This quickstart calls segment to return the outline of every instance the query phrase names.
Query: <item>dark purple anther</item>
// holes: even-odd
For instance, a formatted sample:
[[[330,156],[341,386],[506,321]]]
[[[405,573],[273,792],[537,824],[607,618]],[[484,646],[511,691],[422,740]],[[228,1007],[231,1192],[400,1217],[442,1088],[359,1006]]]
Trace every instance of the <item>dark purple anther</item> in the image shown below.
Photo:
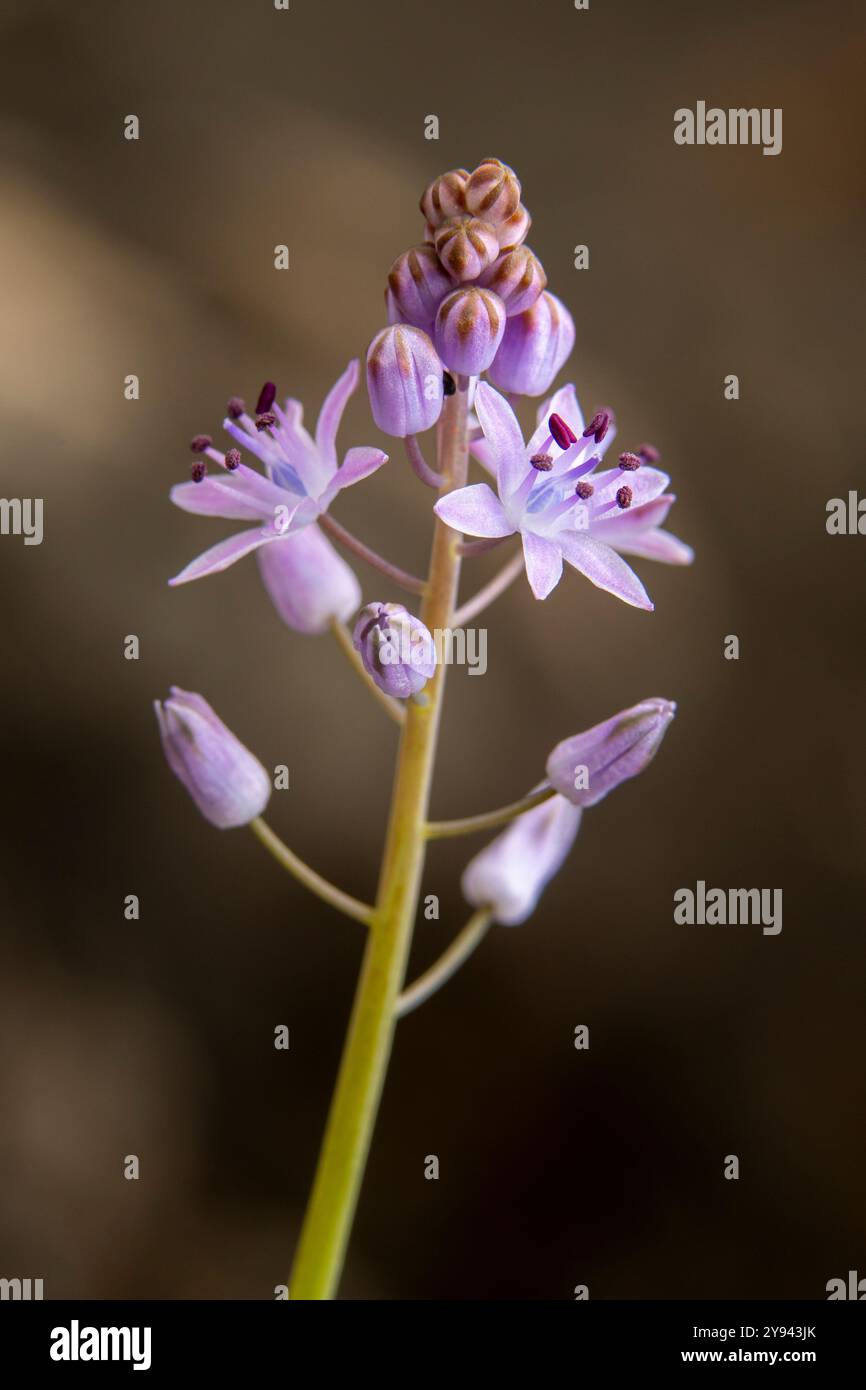
[[[628,472],[632,472],[638,470],[641,465],[641,460],[638,455],[630,452],[625,452],[619,456],[619,465],[621,469]]]
[[[547,425],[551,435],[560,448],[566,449],[572,444],[576,443],[577,437],[564,419],[557,414],[552,414]]]
[[[190,448],[193,453],[202,453],[212,445],[212,438],[204,433],[193,437],[190,443]]]
[[[621,509],[628,509],[632,503],[633,495],[632,489],[627,486],[622,486],[617,490],[616,497],[617,506]]]
[[[443,393],[445,397],[452,396],[456,393],[456,384],[452,375],[447,371],[443,373]]]
[[[578,482],[575,488],[576,495],[582,500],[586,500],[594,494],[594,485],[584,480]]]
[[[255,422],[257,430],[260,431],[273,427],[277,422],[277,417],[272,411],[264,411],[266,412],[257,413]]]
[[[236,448],[229,449],[225,456],[225,463],[226,467],[229,471],[233,471],[238,468],[242,460],[240,451]]]
[[[530,463],[532,467],[539,471],[546,472],[552,470],[553,461],[551,455],[544,453],[537,453],[530,458]]]
[[[638,452],[643,461],[649,464],[654,464],[659,462],[661,458],[660,452],[654,445],[647,443],[639,445]]]
[[[201,483],[206,475],[206,466],[204,462],[197,460],[191,465],[191,478],[194,483]]]
[[[227,414],[232,420],[237,419],[244,414],[246,408],[244,400],[237,396],[232,396],[227,404]]]
[[[597,444],[604,439],[613,421],[613,413],[605,408],[596,412],[583,432],[584,439],[592,436]]]
[[[276,387],[274,383],[270,382],[265,382],[260,392],[256,406],[256,414],[259,415],[270,412],[276,397]]]

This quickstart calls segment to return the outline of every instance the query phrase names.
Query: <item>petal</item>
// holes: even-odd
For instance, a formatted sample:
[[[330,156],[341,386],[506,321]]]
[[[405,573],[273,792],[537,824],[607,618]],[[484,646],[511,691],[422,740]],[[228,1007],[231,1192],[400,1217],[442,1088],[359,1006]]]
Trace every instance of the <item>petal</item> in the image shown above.
[[[495,480],[497,471],[495,460],[489,443],[483,436],[470,443],[470,453]]]
[[[565,559],[595,585],[634,606],[650,611],[654,608],[641,582],[631,569],[611,547],[584,533],[566,532],[556,537]]]
[[[619,468],[610,469],[590,474],[588,480],[595,489],[594,502],[612,500],[618,487],[625,485],[632,490],[632,507],[626,510],[633,510],[653,501],[663,493],[670,483],[669,477],[659,470],[645,465],[634,472],[628,472]],[[611,521],[618,520],[621,513],[612,511],[606,515]],[[596,446],[595,452],[601,455],[601,446]],[[606,524],[606,521],[600,518],[598,524]],[[603,499],[600,493],[607,488]]]
[[[507,517],[501,503],[487,483],[479,483],[451,492],[437,502],[433,510],[447,525],[470,536],[489,538],[505,537],[514,533],[515,528]]]
[[[360,481],[379,469],[388,459],[388,455],[375,447],[357,446],[348,450],[344,460],[320,499],[321,504],[326,508],[339,491]]]
[[[258,527],[239,532],[220,542],[199,556],[168,582],[172,587],[224,570],[262,545],[283,538]]]
[[[694,558],[694,552],[690,547],[671,534],[660,529],[675,499],[673,495],[667,494],[637,508],[632,508],[613,516],[610,521],[605,520],[603,529],[599,528],[597,534],[622,553],[641,556],[670,564],[690,564]]]
[[[503,396],[486,383],[480,383],[477,389],[475,405],[476,412],[489,448],[489,455],[495,466],[501,496],[507,496],[518,487],[526,472],[526,457],[523,436],[514,412]]]
[[[563,564],[562,553],[558,545],[551,541],[531,532],[522,532],[524,556],[529,583],[535,597],[540,600],[544,600],[558,583],[561,577]]]
[[[316,427],[316,446],[322,460],[331,466],[332,470],[337,468],[336,436],[347,402],[357,387],[359,378],[359,359],[353,359],[328,394],[321,408]]]
[[[240,465],[236,471],[208,475],[199,483],[190,482],[176,485],[170,492],[171,501],[183,510],[194,514],[242,520],[271,519],[277,506],[293,503],[294,499],[283,490],[245,465]]]
[[[682,565],[690,564],[694,559],[694,552],[692,548],[671,533],[659,528],[653,528],[637,534],[627,541],[618,540],[613,543],[620,552],[669,564]]]

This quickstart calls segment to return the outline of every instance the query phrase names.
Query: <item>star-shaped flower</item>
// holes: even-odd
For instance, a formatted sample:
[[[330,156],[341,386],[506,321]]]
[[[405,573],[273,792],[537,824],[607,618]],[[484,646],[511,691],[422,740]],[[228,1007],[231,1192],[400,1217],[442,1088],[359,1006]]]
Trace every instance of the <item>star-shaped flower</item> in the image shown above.
[[[487,483],[474,484],[445,495],[433,508],[445,523],[468,536],[499,539],[520,533],[528,579],[535,597],[544,600],[560,580],[564,559],[596,585],[632,605],[653,610],[643,585],[620,553],[684,565],[692,560],[691,548],[660,528],[675,498],[665,492],[670,478],[647,461],[658,456],[646,445],[642,452],[620,454],[617,468],[596,471],[616,432],[611,411],[601,410],[585,427],[573,385],[562,388],[539,410],[539,423],[528,443],[507,400],[485,382],[478,385],[474,407],[484,436],[472,446],[477,459],[495,476],[498,496]]]
[[[340,466],[336,450],[336,435],[346,405],[359,381],[359,362],[353,359],[321,405],[314,440],[303,425],[303,407],[299,401],[290,398],[282,409],[275,401],[275,389],[268,383],[260,396],[255,418],[248,414],[241,400],[230,400],[224,427],[240,447],[255,455],[265,467],[264,475],[244,464],[237,447],[224,454],[215,449],[207,436],[193,440],[194,449],[220,466],[219,474],[205,474],[203,462],[194,466],[194,481],[174,486],[170,499],[183,510],[207,516],[258,522],[253,528],[240,531],[198,556],[169,583],[178,585],[225,569],[265,544],[284,541],[323,515],[340,490],[363,479],[387,462],[388,455],[373,447],[351,447]]]

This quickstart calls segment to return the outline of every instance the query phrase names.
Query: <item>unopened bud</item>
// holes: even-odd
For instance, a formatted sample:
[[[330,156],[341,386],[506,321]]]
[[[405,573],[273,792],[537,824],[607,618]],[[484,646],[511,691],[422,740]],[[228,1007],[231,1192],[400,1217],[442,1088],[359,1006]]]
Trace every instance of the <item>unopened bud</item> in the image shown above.
[[[499,245],[495,230],[489,223],[478,218],[462,217],[449,219],[435,233],[435,248],[441,262],[452,279],[461,282],[475,280],[493,261],[499,253]]]
[[[407,325],[393,325],[379,333],[372,341],[366,357],[367,383],[371,409],[377,425],[384,432],[397,437],[421,433],[435,424],[441,414],[443,399],[443,366],[429,337],[420,329]]]
[[[221,829],[247,824],[262,813],[270,797],[271,783],[265,768],[225,725],[202,696],[172,686],[169,700],[154,703],[164,752],[169,765],[207,820]]]
[[[380,689],[394,698],[407,699],[419,692],[435,672],[436,662],[435,645],[428,628],[399,603],[371,603],[361,610],[355,626],[352,642],[360,655],[365,669]]]
[[[443,363],[453,372],[475,377],[487,369],[493,360],[505,331],[506,315],[502,301],[492,291],[473,287],[468,287],[452,292],[441,304],[437,315],[434,336],[436,346]]]
[[[405,252],[394,262],[388,275],[389,303],[389,314],[396,312],[396,321],[402,321],[431,333],[440,301],[453,287],[453,282],[442,266],[434,248],[428,244],[422,244]]]
[[[573,348],[575,334],[574,324],[568,309],[554,296],[545,290],[529,310],[508,319],[502,341],[488,372],[489,379],[502,391],[538,396],[546,392]]]
[[[430,228],[434,230],[450,218],[466,214],[465,190],[469,175],[466,169],[457,169],[446,173],[434,179],[425,191],[420,200],[420,208]]]
[[[546,771],[551,785],[574,805],[585,807],[594,805],[623,782],[640,774],[654,757],[676,711],[676,705],[670,701],[655,698],[645,700],[596,726],[557,745],[547,760]],[[581,769],[581,777],[575,777],[576,769]]]
[[[502,301],[509,317],[523,312],[534,304],[547,284],[547,276],[539,260],[527,247],[521,246],[498,258],[479,278],[479,284],[494,291]]]
[[[487,159],[480,164],[469,177],[465,190],[466,206],[471,214],[482,217],[497,226],[512,217],[519,207],[521,198],[521,186],[513,170],[497,159]]]

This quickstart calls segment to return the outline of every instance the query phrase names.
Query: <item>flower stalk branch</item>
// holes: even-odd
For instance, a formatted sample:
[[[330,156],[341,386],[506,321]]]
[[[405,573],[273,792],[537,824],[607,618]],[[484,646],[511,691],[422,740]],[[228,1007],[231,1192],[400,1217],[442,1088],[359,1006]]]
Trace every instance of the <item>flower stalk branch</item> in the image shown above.
[[[528,795],[520,800],[489,812],[466,818],[436,822],[428,822],[426,829],[426,837],[431,840],[462,836],[485,830],[497,828],[508,823],[538,805],[546,801],[556,794],[553,787],[547,786]]]
[[[341,545],[408,591],[420,595],[425,594],[425,580],[408,572],[393,564],[359,539],[328,514],[323,514],[320,519],[321,527],[330,533]]]
[[[279,863],[311,892],[345,915],[369,926],[373,916],[373,908],[341,890],[318,874],[290,850],[260,816],[250,821],[250,827],[258,839]]]
[[[488,908],[483,908],[475,912],[451,944],[432,966],[402,991],[398,998],[394,1016],[401,1018],[413,1011],[428,999],[450,980],[482,941],[494,920],[493,912]]]

